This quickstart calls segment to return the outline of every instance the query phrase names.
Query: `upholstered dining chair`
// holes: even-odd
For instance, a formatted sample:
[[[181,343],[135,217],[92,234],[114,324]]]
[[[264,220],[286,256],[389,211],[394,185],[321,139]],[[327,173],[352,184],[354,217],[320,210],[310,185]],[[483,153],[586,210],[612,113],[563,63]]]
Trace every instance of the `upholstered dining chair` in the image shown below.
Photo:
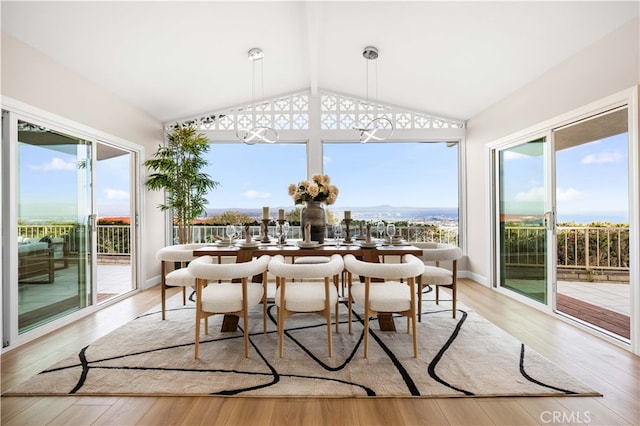
[[[194,259],[193,250],[203,247],[207,244],[194,243],[192,244],[185,244],[173,245],[161,248],[156,254],[156,258],[161,261],[161,276],[162,320],[165,320],[166,300],[166,290],[172,287],[182,287],[183,305],[186,304],[186,289],[190,287],[195,288],[195,278],[188,272],[187,265]]]
[[[283,358],[285,321],[289,316],[299,313],[314,313],[325,317],[327,325],[328,355],[332,358],[331,308],[335,306],[336,333],[339,329],[338,312],[338,277],[344,269],[344,264],[341,255],[335,254],[330,257],[328,262],[318,263],[296,264],[286,263],[283,256],[277,255],[272,258],[269,264],[269,271],[276,279],[275,303],[278,309],[279,356]]]
[[[423,273],[424,265],[420,259],[412,255],[403,255],[400,263],[375,263],[358,260],[355,256],[348,254],[343,258],[348,275],[349,295],[348,303],[349,309],[349,332],[351,333],[352,304],[354,303],[364,308],[364,357],[367,358],[368,352],[369,319],[379,313],[396,313],[407,317],[407,330],[412,329],[414,357],[418,357],[416,314],[416,292],[415,279]],[[353,275],[364,277],[364,282],[353,282]],[[376,278],[386,281],[372,281]]]
[[[418,320],[421,321],[423,291],[426,286],[431,286],[435,287],[435,298],[436,304],[439,304],[440,296],[440,287],[451,288],[452,302],[452,317],[456,319],[457,283],[457,262],[462,256],[462,250],[457,246],[451,244],[441,243],[423,243],[417,246],[423,249],[423,253],[422,258],[425,263],[425,270],[419,278],[419,290]],[[441,266],[441,262],[450,262],[451,268],[449,269]]]
[[[264,255],[248,262],[220,264],[213,256],[201,256],[192,261],[188,266],[188,270],[196,279],[196,316],[195,339],[195,358],[199,358],[199,345],[201,320],[205,318],[205,334],[208,334],[208,317],[217,314],[232,315],[242,317],[244,330],[244,350],[245,358],[249,358],[249,321],[248,314],[251,307],[263,302],[263,331],[266,332],[266,320],[267,302],[266,298],[267,272],[270,256]],[[252,277],[262,274],[262,283],[252,282]]]

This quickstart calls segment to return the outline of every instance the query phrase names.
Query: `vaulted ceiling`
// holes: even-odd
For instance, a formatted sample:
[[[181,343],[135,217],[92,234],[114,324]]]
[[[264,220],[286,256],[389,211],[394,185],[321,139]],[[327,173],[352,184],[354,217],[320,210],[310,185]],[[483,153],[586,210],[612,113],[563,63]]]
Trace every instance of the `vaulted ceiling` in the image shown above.
[[[247,2],[243,1],[155,2],[15,2],[1,1],[1,29],[161,121],[170,121],[252,102],[252,69],[246,53],[255,46],[263,49],[264,98],[310,89],[312,93],[324,90],[365,98],[366,92],[366,61],[362,56],[363,47],[373,45],[379,49],[377,98],[380,102],[448,118],[467,120],[639,15],[636,1],[616,2],[443,2],[421,1],[401,2],[363,1],[349,2],[323,1]]]

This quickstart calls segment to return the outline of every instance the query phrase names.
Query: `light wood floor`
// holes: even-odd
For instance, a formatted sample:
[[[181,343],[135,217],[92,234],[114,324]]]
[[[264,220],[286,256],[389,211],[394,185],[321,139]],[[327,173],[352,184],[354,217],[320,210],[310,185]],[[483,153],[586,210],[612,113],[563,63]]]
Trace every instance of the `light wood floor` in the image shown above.
[[[207,424],[254,425],[447,425],[480,425],[489,424],[512,425],[538,424],[547,425],[584,424],[597,425],[640,424],[640,357],[551,316],[537,311],[469,280],[459,280],[459,299],[484,316],[604,395],[600,397],[477,398],[421,399],[414,398],[358,399],[173,397],[2,397],[0,424],[5,425],[142,425]],[[56,332],[2,355],[2,391],[17,384],[144,312],[160,302],[158,287],[136,295]]]

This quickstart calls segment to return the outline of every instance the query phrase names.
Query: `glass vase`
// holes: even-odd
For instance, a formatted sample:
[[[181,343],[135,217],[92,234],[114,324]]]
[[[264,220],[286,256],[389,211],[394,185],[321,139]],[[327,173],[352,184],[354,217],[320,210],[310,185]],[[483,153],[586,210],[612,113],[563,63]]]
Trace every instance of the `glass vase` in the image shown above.
[[[305,207],[302,208],[301,215],[301,235],[304,240],[304,232],[306,223],[311,223],[311,241],[316,241],[321,244],[324,243],[325,232],[326,228],[326,222],[325,211],[321,202],[311,201],[307,201]]]

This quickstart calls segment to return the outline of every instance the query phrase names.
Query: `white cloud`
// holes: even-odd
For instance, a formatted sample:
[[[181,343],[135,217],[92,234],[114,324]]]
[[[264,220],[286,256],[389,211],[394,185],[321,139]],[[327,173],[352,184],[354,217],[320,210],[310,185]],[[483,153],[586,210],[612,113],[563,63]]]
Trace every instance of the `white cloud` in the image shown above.
[[[323,161],[325,164],[330,163],[332,162],[332,158],[329,156],[323,156]]]
[[[124,199],[128,200],[129,198],[129,193],[130,192],[121,190],[113,189],[105,189],[103,192],[107,198],[112,200],[119,199]]]
[[[585,193],[580,191],[573,188],[563,189],[565,188],[556,188],[556,199],[558,202],[563,201],[571,201],[578,200],[584,198]]]
[[[245,198],[254,199],[265,199],[271,197],[271,194],[268,192],[261,192],[254,190],[249,190],[245,192],[244,191],[243,195]]]
[[[69,170],[77,170],[77,163],[74,161],[66,161],[58,157],[54,157],[48,162],[43,163],[39,165],[30,165],[30,168],[34,170],[48,171]]]
[[[614,163],[619,162],[625,158],[622,153],[618,151],[610,152],[606,152],[602,152],[595,154],[590,154],[582,158],[581,163],[584,164],[609,163]]]
[[[533,187],[525,192],[521,192],[517,193],[515,197],[516,201],[525,202],[541,201],[544,200],[544,187]]]

